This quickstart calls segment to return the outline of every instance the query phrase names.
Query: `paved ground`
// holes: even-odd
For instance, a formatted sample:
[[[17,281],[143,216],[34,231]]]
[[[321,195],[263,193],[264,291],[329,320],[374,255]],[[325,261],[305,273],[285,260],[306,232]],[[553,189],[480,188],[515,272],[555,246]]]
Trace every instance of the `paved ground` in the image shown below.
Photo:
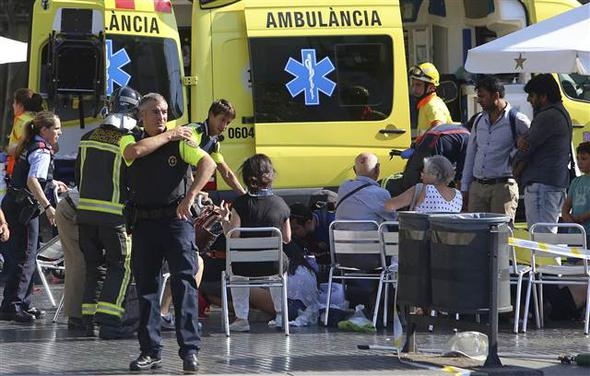
[[[227,374],[340,375],[431,375],[455,373],[450,369],[443,369],[441,365],[453,365],[473,370],[483,362],[461,359],[443,358],[427,352],[441,350],[453,333],[449,330],[440,329],[433,333],[421,332],[417,334],[417,346],[421,352],[400,360],[389,350],[359,350],[356,345],[391,345],[391,330],[381,330],[374,334],[351,333],[317,327],[309,328],[293,328],[288,339],[280,332],[269,328],[262,322],[254,324],[250,333],[237,333],[226,339],[221,329],[219,311],[214,311],[211,318],[205,321],[202,349],[199,355],[199,374]],[[0,321],[0,374],[20,375],[31,374],[94,374],[111,375],[128,374],[128,363],[138,355],[138,345],[136,339],[109,341],[75,336],[67,330],[63,316],[58,323],[51,323],[52,314],[45,319],[29,325]],[[542,372],[546,375],[589,375],[589,369],[573,366],[562,366],[556,359],[560,353],[590,352],[590,339],[583,335],[581,323],[560,323],[559,327],[540,330],[531,330],[525,334],[513,335],[508,326],[502,326],[499,336],[499,351],[503,365],[525,367]],[[159,374],[182,374],[174,333],[166,332],[164,336],[164,364]],[[42,289],[34,295],[34,304],[53,311]],[[55,295],[61,296],[62,285],[51,285]]]

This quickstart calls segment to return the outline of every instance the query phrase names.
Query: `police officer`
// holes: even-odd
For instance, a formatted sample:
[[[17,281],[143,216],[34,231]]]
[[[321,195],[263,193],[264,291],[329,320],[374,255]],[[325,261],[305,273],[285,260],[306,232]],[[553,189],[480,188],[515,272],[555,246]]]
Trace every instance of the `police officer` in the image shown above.
[[[445,123],[452,123],[452,119],[449,111],[443,100],[436,95],[436,90],[440,83],[440,75],[435,66],[431,63],[427,62],[411,67],[409,71],[411,95],[416,98],[417,102],[416,106],[418,111],[417,130],[418,132],[417,143],[423,134],[434,126]],[[401,157],[405,159],[409,158],[415,150],[413,146],[402,152]]]
[[[195,235],[190,210],[197,194],[207,182],[215,170],[216,164],[208,154],[198,147],[196,140],[196,129],[192,127],[180,127],[166,132],[168,104],[160,94],[152,93],[145,95],[139,103],[139,117],[144,129],[141,134],[124,136],[121,142],[121,150],[129,168],[128,172],[131,204],[134,212],[132,264],[137,287],[140,310],[140,324],[138,332],[141,356],[130,363],[130,370],[137,371],[161,367],[161,350],[162,352],[158,295],[161,283],[161,270],[163,259],[167,260],[171,277],[171,287],[176,320],[176,334],[180,349],[179,354],[183,361],[183,371],[197,371],[198,364],[197,357],[200,340],[198,332],[198,308],[195,275],[197,270],[194,245]],[[197,166],[193,181],[190,166]]]
[[[12,265],[5,266],[9,272],[4,289],[4,296],[0,309],[0,320],[14,320],[18,322],[32,322],[43,315],[42,311],[31,306],[31,294],[33,286],[32,278],[35,271],[39,230],[39,207],[44,209],[50,224],[55,225],[55,211],[44,192],[45,186],[52,181],[53,169],[53,151],[61,132],[61,125],[59,117],[51,112],[43,111],[36,114],[32,121],[26,123],[24,127],[23,138],[17,147],[15,155],[19,156],[14,169],[10,186],[2,203],[2,209],[6,215],[6,219],[11,230],[11,236],[9,240],[8,249],[12,256],[8,260]],[[65,188],[62,182],[56,182],[60,190]]]
[[[86,277],[82,307],[82,315],[88,337],[94,335],[94,320],[100,325],[99,337],[107,339],[122,338],[133,334],[133,329],[121,325],[125,307],[126,296],[131,278],[130,259],[131,248],[130,239],[126,232],[122,208],[127,199],[127,191],[125,178],[126,168],[119,149],[119,142],[136,124],[135,113],[140,97],[139,93],[128,87],[121,87],[112,95],[110,105],[112,111],[100,126],[82,136],[76,161],[75,178],[80,194],[77,217],[79,228],[79,241],[86,265]],[[101,292],[97,295],[98,283],[103,276],[102,269],[106,260],[106,274]]]
[[[236,116],[235,109],[231,103],[224,99],[220,99],[213,102],[209,109],[207,119],[200,123],[190,124],[196,127],[198,133],[197,138],[200,148],[209,154],[217,164],[217,169],[224,180],[237,194],[241,195],[246,193],[245,189],[241,185],[237,177],[224,160],[223,156],[220,151],[220,146],[219,142],[223,140],[223,133]]]

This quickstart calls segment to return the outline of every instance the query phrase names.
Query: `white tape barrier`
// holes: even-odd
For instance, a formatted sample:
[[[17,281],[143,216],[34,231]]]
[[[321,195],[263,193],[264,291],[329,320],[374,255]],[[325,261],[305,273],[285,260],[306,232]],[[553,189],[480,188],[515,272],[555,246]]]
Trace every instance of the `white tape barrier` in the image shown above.
[[[519,247],[531,249],[541,251],[545,251],[550,252],[557,255],[565,257],[571,257],[581,259],[590,260],[590,250],[579,247],[570,247],[545,243],[537,242],[529,240],[519,239],[521,238],[508,237],[508,245]]]

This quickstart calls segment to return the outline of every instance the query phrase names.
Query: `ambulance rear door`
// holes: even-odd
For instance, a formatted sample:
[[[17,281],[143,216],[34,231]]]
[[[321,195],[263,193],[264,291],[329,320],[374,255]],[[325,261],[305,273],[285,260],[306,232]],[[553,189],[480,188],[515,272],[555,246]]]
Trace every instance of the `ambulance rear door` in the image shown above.
[[[283,188],[299,187],[338,186],[345,178],[353,176],[352,165],[354,158],[360,151],[376,152],[382,162],[383,175],[403,169],[399,159],[387,162],[390,149],[408,147],[410,143],[407,77],[401,21],[398,4],[392,1],[368,1],[361,5],[356,1],[342,0],[329,2],[299,1],[295,4],[284,2],[258,0],[245,2],[245,13],[250,59],[250,77],[253,100],[253,113],[250,120],[254,123],[256,152],[270,155],[279,174],[275,186]]]

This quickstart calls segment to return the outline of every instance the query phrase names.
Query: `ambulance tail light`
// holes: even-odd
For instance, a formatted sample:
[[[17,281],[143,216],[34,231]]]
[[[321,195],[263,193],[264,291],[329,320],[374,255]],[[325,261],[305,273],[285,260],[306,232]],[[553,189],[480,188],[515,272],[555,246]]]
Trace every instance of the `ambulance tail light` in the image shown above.
[[[171,0],[153,0],[154,2],[154,7],[155,11],[165,13],[171,13],[172,9]]]

